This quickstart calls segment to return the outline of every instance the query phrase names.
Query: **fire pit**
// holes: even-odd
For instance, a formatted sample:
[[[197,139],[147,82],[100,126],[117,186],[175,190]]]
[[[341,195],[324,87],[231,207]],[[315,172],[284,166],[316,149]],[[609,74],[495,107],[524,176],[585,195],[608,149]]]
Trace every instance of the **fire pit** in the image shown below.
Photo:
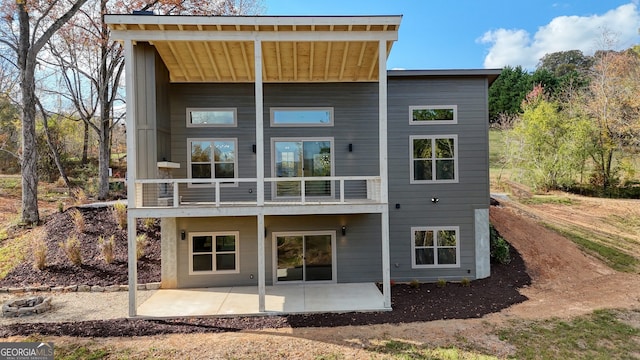
[[[45,312],[51,309],[51,297],[34,296],[34,297],[19,299],[9,301],[2,306],[2,313],[4,317],[15,317],[36,314]]]

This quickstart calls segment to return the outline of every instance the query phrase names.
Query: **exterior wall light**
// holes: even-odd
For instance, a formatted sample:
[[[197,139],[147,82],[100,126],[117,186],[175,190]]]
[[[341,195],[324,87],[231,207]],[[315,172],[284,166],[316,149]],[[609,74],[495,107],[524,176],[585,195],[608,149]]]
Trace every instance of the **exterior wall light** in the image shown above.
[[[343,225],[341,229],[341,232],[344,237],[346,234],[346,226]]]

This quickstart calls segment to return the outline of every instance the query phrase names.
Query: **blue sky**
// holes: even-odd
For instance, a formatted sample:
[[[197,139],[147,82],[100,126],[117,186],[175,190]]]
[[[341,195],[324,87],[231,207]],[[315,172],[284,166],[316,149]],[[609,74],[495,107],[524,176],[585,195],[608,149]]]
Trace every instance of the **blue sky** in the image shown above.
[[[497,68],[507,65],[520,65],[533,71],[540,57],[546,53],[564,50],[579,49],[588,55],[601,48],[603,29],[607,29],[617,41],[613,48],[622,49],[640,43],[640,13],[639,0],[573,0],[567,1],[527,0],[263,0],[266,7],[266,15],[403,15],[398,41],[394,45],[388,61],[388,68],[425,69],[436,69]]]

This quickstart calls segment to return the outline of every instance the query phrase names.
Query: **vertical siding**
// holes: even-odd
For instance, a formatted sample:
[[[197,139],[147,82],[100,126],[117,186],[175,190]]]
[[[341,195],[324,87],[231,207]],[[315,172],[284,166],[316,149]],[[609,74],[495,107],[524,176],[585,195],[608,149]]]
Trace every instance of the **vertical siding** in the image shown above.
[[[414,279],[425,280],[471,278],[475,278],[475,250],[474,209],[488,206],[489,189],[488,170],[487,98],[486,79],[480,77],[472,78],[446,78],[425,77],[421,78],[389,78],[389,175],[391,278],[402,281]],[[458,134],[458,184],[410,184],[410,167],[409,136],[414,135]],[[411,226],[460,226],[460,267],[451,269],[440,268],[426,269],[412,269],[411,258]],[[439,125],[409,125],[409,109],[410,105],[458,105],[458,123]],[[436,205],[431,202],[432,197],[440,198]],[[395,204],[400,204],[400,209],[396,209]]]

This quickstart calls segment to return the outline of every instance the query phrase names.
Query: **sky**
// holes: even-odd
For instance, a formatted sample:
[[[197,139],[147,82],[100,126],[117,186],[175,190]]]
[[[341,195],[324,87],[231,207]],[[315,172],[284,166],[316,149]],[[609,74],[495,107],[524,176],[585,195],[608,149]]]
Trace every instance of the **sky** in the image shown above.
[[[266,7],[265,15],[403,15],[397,42],[393,46],[387,64],[389,69],[464,69],[501,68],[505,66],[520,66],[533,72],[541,57],[548,53],[578,49],[589,56],[599,49],[610,49],[621,50],[640,43],[640,0],[428,0],[263,0]],[[605,32],[613,42],[613,46],[602,45],[612,41],[603,41]]]

